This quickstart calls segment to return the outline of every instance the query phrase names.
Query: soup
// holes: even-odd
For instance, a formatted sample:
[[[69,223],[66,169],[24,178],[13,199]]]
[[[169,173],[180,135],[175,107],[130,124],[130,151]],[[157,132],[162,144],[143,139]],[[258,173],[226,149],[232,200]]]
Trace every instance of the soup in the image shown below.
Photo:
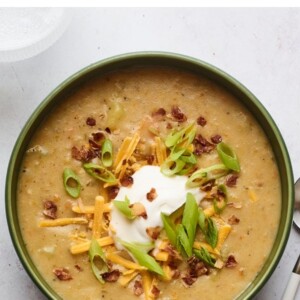
[[[266,137],[252,115],[224,88],[201,76],[175,69],[155,67],[140,67],[106,74],[83,84],[54,109],[34,135],[24,158],[18,186],[18,211],[21,230],[28,252],[43,277],[62,299],[136,299],[140,297],[147,299],[197,299],[199,295],[205,295],[205,299],[234,299],[252,282],[264,264],[274,242],[280,217],[280,191],[279,175],[272,150]]]

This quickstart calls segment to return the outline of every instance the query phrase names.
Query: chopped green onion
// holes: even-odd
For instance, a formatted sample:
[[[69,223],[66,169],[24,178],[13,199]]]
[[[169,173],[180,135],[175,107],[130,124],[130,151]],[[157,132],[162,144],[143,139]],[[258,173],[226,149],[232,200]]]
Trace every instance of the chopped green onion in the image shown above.
[[[176,147],[174,147],[171,151],[170,155],[169,155],[168,159],[174,161],[178,160],[186,150],[184,149],[180,149]]]
[[[133,220],[134,219],[137,217],[134,215],[133,215],[132,211],[129,206],[130,206],[130,201],[127,196],[126,196],[124,201],[120,201],[116,200],[113,201],[114,206],[125,216],[129,219]]]
[[[164,273],[161,267],[152,256],[151,256],[141,249],[140,245],[136,245],[132,243],[129,243],[124,241],[120,241],[123,246],[130,252],[140,265],[144,266],[145,267],[151,271],[163,276],[164,276]]]
[[[111,183],[116,183],[118,182],[114,175],[104,167],[93,163],[87,163],[83,165],[83,166],[86,172],[93,177],[100,180],[104,182]]]
[[[191,245],[187,234],[183,225],[181,224],[179,224],[177,230],[177,248],[185,257],[185,253],[189,258],[192,254],[192,245]]]
[[[169,176],[175,175],[175,174],[179,172],[184,168],[185,164],[184,162],[179,159],[175,161],[173,161],[168,159],[162,164],[161,169],[161,171],[164,175]]]
[[[105,167],[109,167],[112,166],[113,160],[113,155],[112,157],[113,149],[111,140],[107,139],[106,138],[102,146],[102,162]]]
[[[205,237],[205,239],[209,245],[213,248],[215,248],[217,244],[218,238],[218,230],[216,225],[212,218],[206,217],[204,213],[202,208],[198,208],[198,222],[199,226]]]
[[[186,186],[190,188],[200,186],[213,179],[216,179],[226,175],[228,172],[228,170],[225,165],[221,164],[217,164],[212,166],[205,168],[197,170],[190,176],[186,183]]]
[[[194,165],[187,164],[181,171],[177,172],[177,175],[186,175],[190,173],[194,168]]]
[[[240,171],[240,167],[238,159],[235,153],[228,145],[223,142],[222,142],[217,145],[217,151],[220,158],[224,165],[230,170],[232,170],[238,172]]]
[[[215,248],[217,244],[218,238],[218,231],[217,227],[215,223],[211,218],[207,218],[207,227],[206,231],[205,238],[208,243],[213,248]]]
[[[104,273],[108,272],[108,268],[105,256],[103,251],[96,239],[92,239],[91,244],[89,250],[89,259],[91,263],[92,270],[96,278],[102,283],[104,283],[104,281],[101,275]],[[96,258],[97,260],[97,265],[96,262]]]
[[[214,210],[219,214],[223,211],[227,204],[228,200],[227,188],[226,187],[224,184],[222,184],[218,186],[218,189],[219,193],[217,193],[222,195],[222,201],[219,201],[219,202],[215,199],[213,200]],[[221,203],[221,207],[220,205]]]
[[[195,136],[196,131],[195,129],[194,122],[186,127],[178,131],[172,131],[167,137],[165,141],[165,145],[169,148],[176,146],[178,144],[183,142],[184,141],[188,141],[186,142],[191,143],[193,140]]]
[[[182,223],[183,227],[184,227],[190,242],[191,247],[191,249],[194,242],[196,231],[198,220],[198,206],[196,201],[194,197],[191,193],[188,193],[186,197],[186,201],[183,214]]]
[[[206,217],[204,213],[202,208],[199,207],[198,210],[198,223],[200,228],[204,235],[206,232],[206,225],[205,220],[206,222]]]
[[[65,167],[63,174],[63,181],[64,187],[66,191],[70,196],[74,198],[78,198],[80,194],[81,189],[81,185],[78,177],[72,169],[66,168]]]
[[[163,213],[161,213],[161,216],[163,223],[164,228],[166,232],[167,236],[170,241],[172,245],[176,247],[176,240],[177,236],[176,229],[175,225],[169,216],[168,216]]]
[[[189,155],[182,155],[180,158],[183,162],[188,163],[194,165],[198,162],[197,161],[196,156],[192,153],[187,154]]]
[[[201,249],[200,250],[196,249],[193,249],[195,256],[204,262],[208,265],[214,268],[215,260],[209,253],[205,248],[201,247]]]

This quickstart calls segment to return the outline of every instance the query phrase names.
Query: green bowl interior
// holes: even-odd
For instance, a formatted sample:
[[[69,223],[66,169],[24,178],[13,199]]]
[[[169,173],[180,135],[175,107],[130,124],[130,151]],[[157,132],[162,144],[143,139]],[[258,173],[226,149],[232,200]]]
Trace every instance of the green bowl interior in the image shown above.
[[[51,299],[61,299],[45,281],[30,258],[23,240],[18,222],[16,189],[18,182],[18,178],[24,153],[25,153],[27,146],[35,131],[51,111],[68,95],[82,83],[93,77],[123,68],[140,65],[150,65],[169,66],[187,70],[203,75],[222,85],[238,98],[243,105],[252,113],[267,135],[272,146],[280,173],[282,190],[282,203],[281,216],[278,233],[272,250],[266,262],[256,278],[237,299],[250,299],[257,293],[271,275],[278,263],[286,245],[291,225],[293,208],[294,191],[292,170],[287,150],[281,135],[277,127],[271,117],[266,110],[253,94],[237,81],[227,74],[211,65],[201,61],[188,57],[170,53],[148,52],[121,55],[104,60],[87,67],[70,77],[55,89],[39,106],[34,112],[24,127],[16,143],[12,153],[8,169],[6,181],[6,211],[8,224],[11,236],[17,253],[24,267],[32,279],[46,296]]]

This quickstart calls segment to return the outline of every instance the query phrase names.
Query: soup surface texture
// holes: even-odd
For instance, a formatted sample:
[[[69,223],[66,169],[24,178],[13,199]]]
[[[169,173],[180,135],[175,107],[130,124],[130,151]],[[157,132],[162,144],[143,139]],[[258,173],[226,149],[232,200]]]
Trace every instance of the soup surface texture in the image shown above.
[[[28,251],[39,271],[56,293],[63,299],[179,299],[199,299],[200,294],[206,299],[234,299],[252,282],[264,264],[274,242],[280,217],[281,195],[279,176],[273,153],[266,136],[251,114],[224,88],[203,77],[177,69],[154,67],[143,67],[106,74],[83,84],[56,107],[40,126],[28,146],[20,174],[18,190],[18,212],[22,234]],[[158,241],[166,240],[166,234],[162,227],[162,221],[151,218],[156,211],[147,216],[143,210],[149,201],[159,201],[168,207],[160,192],[149,194],[146,201],[138,207],[142,212],[133,211],[134,196],[129,197],[131,205],[127,207],[135,220],[128,220],[112,203],[116,194],[122,195],[122,202],[127,189],[135,188],[132,178],[139,181],[146,164],[156,166],[156,172],[162,165],[166,167],[166,172],[173,172],[176,165],[169,165],[169,170],[164,163],[175,148],[165,146],[164,142],[171,133],[187,130],[181,137],[187,148],[185,164],[186,175],[178,173],[167,177],[185,176],[186,180],[198,169],[203,169],[222,164],[216,147],[222,141],[232,149],[238,158],[240,170],[219,170],[224,176],[216,176],[201,185],[196,179],[196,186],[189,189],[208,219],[212,216],[220,240],[224,228],[229,228],[225,241],[211,240],[197,227],[196,244],[203,242],[214,265],[193,256],[185,257],[188,250],[183,245],[169,248],[169,252],[157,250]],[[108,236],[115,242],[101,245],[105,253],[116,253],[122,257],[125,248],[115,237],[123,239],[108,223],[112,216],[114,226],[118,226],[116,217],[130,225],[140,222],[141,226],[153,222],[158,225],[159,238],[150,234],[149,240],[157,248],[148,254],[154,256],[159,252],[167,253],[167,261],[156,259],[156,263],[173,278],[164,278],[156,273],[127,268],[107,257],[108,268],[117,269],[111,281],[103,277],[105,284],[98,281],[92,270],[89,249],[92,238],[102,239]],[[113,165],[106,168],[119,180],[120,190],[96,178],[101,173],[87,164],[101,165],[105,160],[110,164],[110,152],[103,158],[103,140],[111,140]],[[119,165],[123,178],[115,172],[117,156],[123,143],[125,151],[138,134],[138,139],[132,154]],[[98,195],[99,208],[105,206],[112,214],[100,213],[100,233],[95,232],[95,199]],[[73,197],[65,190],[63,174],[66,168],[76,174],[75,179],[67,179],[67,188],[81,195]],[[203,272],[193,274],[193,258]],[[173,255],[179,255],[176,266],[167,263]],[[216,196],[218,205],[225,203],[220,212],[213,204]],[[59,220],[67,222],[67,226],[51,226]],[[189,144],[186,137],[193,129],[195,134]],[[181,204],[167,213],[177,210],[180,224]],[[221,191],[219,185],[226,188],[227,200]],[[100,259],[98,255],[95,260],[98,269],[102,268],[99,263]],[[144,231],[141,235],[141,241],[148,240]],[[170,192],[174,197],[184,189],[184,184],[180,192]],[[75,218],[74,224],[69,224],[70,218]],[[147,291],[147,281],[153,290]],[[132,257],[125,255],[126,260],[132,261]],[[189,237],[189,231],[185,229],[183,233]],[[81,185],[77,191],[77,178]],[[92,210],[84,214],[85,208]],[[85,250],[79,249],[85,243]],[[216,246],[211,248],[207,244]]]

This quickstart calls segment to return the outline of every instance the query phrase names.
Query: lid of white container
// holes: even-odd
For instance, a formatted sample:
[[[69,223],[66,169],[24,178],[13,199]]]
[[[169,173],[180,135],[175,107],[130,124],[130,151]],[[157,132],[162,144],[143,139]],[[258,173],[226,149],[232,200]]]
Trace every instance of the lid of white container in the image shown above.
[[[45,50],[57,41],[61,36],[69,24],[71,19],[71,15],[69,9],[59,8],[0,8],[0,62],[8,62],[22,60],[36,55]]]

